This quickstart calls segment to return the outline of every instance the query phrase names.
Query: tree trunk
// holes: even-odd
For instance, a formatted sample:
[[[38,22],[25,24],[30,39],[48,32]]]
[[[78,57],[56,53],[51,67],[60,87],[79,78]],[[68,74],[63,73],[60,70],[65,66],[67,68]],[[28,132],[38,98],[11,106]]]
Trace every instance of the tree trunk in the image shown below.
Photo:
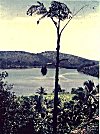
[[[60,44],[60,40],[59,27],[57,29],[57,46],[56,51],[57,49],[56,58],[56,69],[55,80],[55,84],[54,97],[54,105],[53,118],[53,134],[57,134],[57,116],[58,112],[57,108],[58,104],[58,89],[59,75],[59,56]]]

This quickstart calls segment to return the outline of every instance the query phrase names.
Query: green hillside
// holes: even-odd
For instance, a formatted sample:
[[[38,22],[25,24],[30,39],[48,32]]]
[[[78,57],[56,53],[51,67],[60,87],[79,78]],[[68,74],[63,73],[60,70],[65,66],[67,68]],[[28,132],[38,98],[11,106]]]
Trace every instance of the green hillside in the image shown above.
[[[85,67],[83,67],[77,70],[80,72],[82,72],[86,74],[94,76],[99,78],[99,64],[97,64],[97,65]]]
[[[40,53],[37,53],[37,54],[21,51],[0,51],[0,69],[9,69],[16,68],[14,69],[19,68],[27,68],[40,67],[47,64],[47,63],[51,63],[52,65],[49,64],[48,67],[54,68],[55,67],[56,59],[56,52],[54,51],[48,51]],[[98,66],[99,62],[97,61],[90,60],[76,56],[71,55],[62,53],[60,53],[60,67],[63,68],[77,69],[79,71],[86,73],[88,73],[88,66],[89,68],[89,74],[94,76],[98,76],[99,74],[99,69],[97,68],[100,68],[95,66]],[[92,66],[94,71],[93,70],[91,74],[91,71],[93,69],[89,67]]]

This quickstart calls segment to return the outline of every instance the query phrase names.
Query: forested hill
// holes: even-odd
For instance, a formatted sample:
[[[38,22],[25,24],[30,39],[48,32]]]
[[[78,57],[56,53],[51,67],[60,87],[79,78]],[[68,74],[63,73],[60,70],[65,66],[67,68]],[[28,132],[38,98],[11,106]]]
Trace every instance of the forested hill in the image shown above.
[[[0,68],[3,69],[20,68],[25,68],[40,67],[47,64],[47,63],[51,63],[53,64],[48,66],[50,67],[55,67],[56,53],[55,51],[48,51],[40,53],[37,53],[37,54],[21,51],[0,51]],[[80,69],[81,68],[86,67],[88,68],[90,66],[94,66],[100,64],[96,61],[94,61],[86,59],[80,57],[67,54],[60,53],[60,67],[66,68],[70,68],[70,69],[74,68],[80,70],[85,73],[86,72]],[[86,68],[85,69],[86,71]]]

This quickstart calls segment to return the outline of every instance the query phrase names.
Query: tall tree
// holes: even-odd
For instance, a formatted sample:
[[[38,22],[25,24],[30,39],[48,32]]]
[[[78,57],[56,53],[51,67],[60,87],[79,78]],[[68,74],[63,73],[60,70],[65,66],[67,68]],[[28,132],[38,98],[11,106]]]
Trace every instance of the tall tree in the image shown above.
[[[27,15],[32,16],[33,14],[42,15],[38,20],[37,23],[38,25],[42,18],[49,17],[51,19],[55,26],[57,35],[57,44],[56,53],[57,51],[56,56],[56,67],[55,80],[55,84],[54,99],[54,104],[53,119],[53,134],[56,134],[57,132],[57,112],[58,98],[59,78],[59,64],[60,60],[59,59],[60,43],[62,33],[68,24],[77,13],[84,8],[85,7],[83,7],[76,12],[76,13],[72,15],[72,13],[66,4],[56,1],[52,1],[49,7],[49,9],[46,9],[46,8],[43,3],[42,3],[38,1],[37,0],[37,5],[32,5],[27,11]],[[67,23],[61,28],[61,21],[65,21],[63,20],[68,19]]]

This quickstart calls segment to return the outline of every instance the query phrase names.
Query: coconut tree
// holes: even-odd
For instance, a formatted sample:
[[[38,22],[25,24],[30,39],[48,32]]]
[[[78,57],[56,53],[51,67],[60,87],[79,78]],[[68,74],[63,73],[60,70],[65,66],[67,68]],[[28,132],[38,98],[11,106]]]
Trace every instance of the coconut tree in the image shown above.
[[[44,4],[38,1],[37,0],[37,5],[32,5],[27,11],[27,15],[32,16],[33,14],[42,15],[37,21],[37,24],[39,24],[42,19],[46,17],[49,17],[52,21],[53,22],[56,29],[57,36],[57,40],[56,57],[56,63],[55,67],[56,65],[55,81],[54,99],[54,104],[53,121],[53,134],[56,134],[57,132],[57,110],[58,98],[59,76],[59,64],[60,60],[59,59],[60,43],[62,33],[66,27],[75,15],[81,10],[86,6],[84,6],[80,9],[74,14],[72,16],[72,13],[66,4],[56,1],[52,1],[48,9],[44,6]],[[61,21],[65,21],[63,20],[67,19],[67,21],[65,25],[61,28]]]

